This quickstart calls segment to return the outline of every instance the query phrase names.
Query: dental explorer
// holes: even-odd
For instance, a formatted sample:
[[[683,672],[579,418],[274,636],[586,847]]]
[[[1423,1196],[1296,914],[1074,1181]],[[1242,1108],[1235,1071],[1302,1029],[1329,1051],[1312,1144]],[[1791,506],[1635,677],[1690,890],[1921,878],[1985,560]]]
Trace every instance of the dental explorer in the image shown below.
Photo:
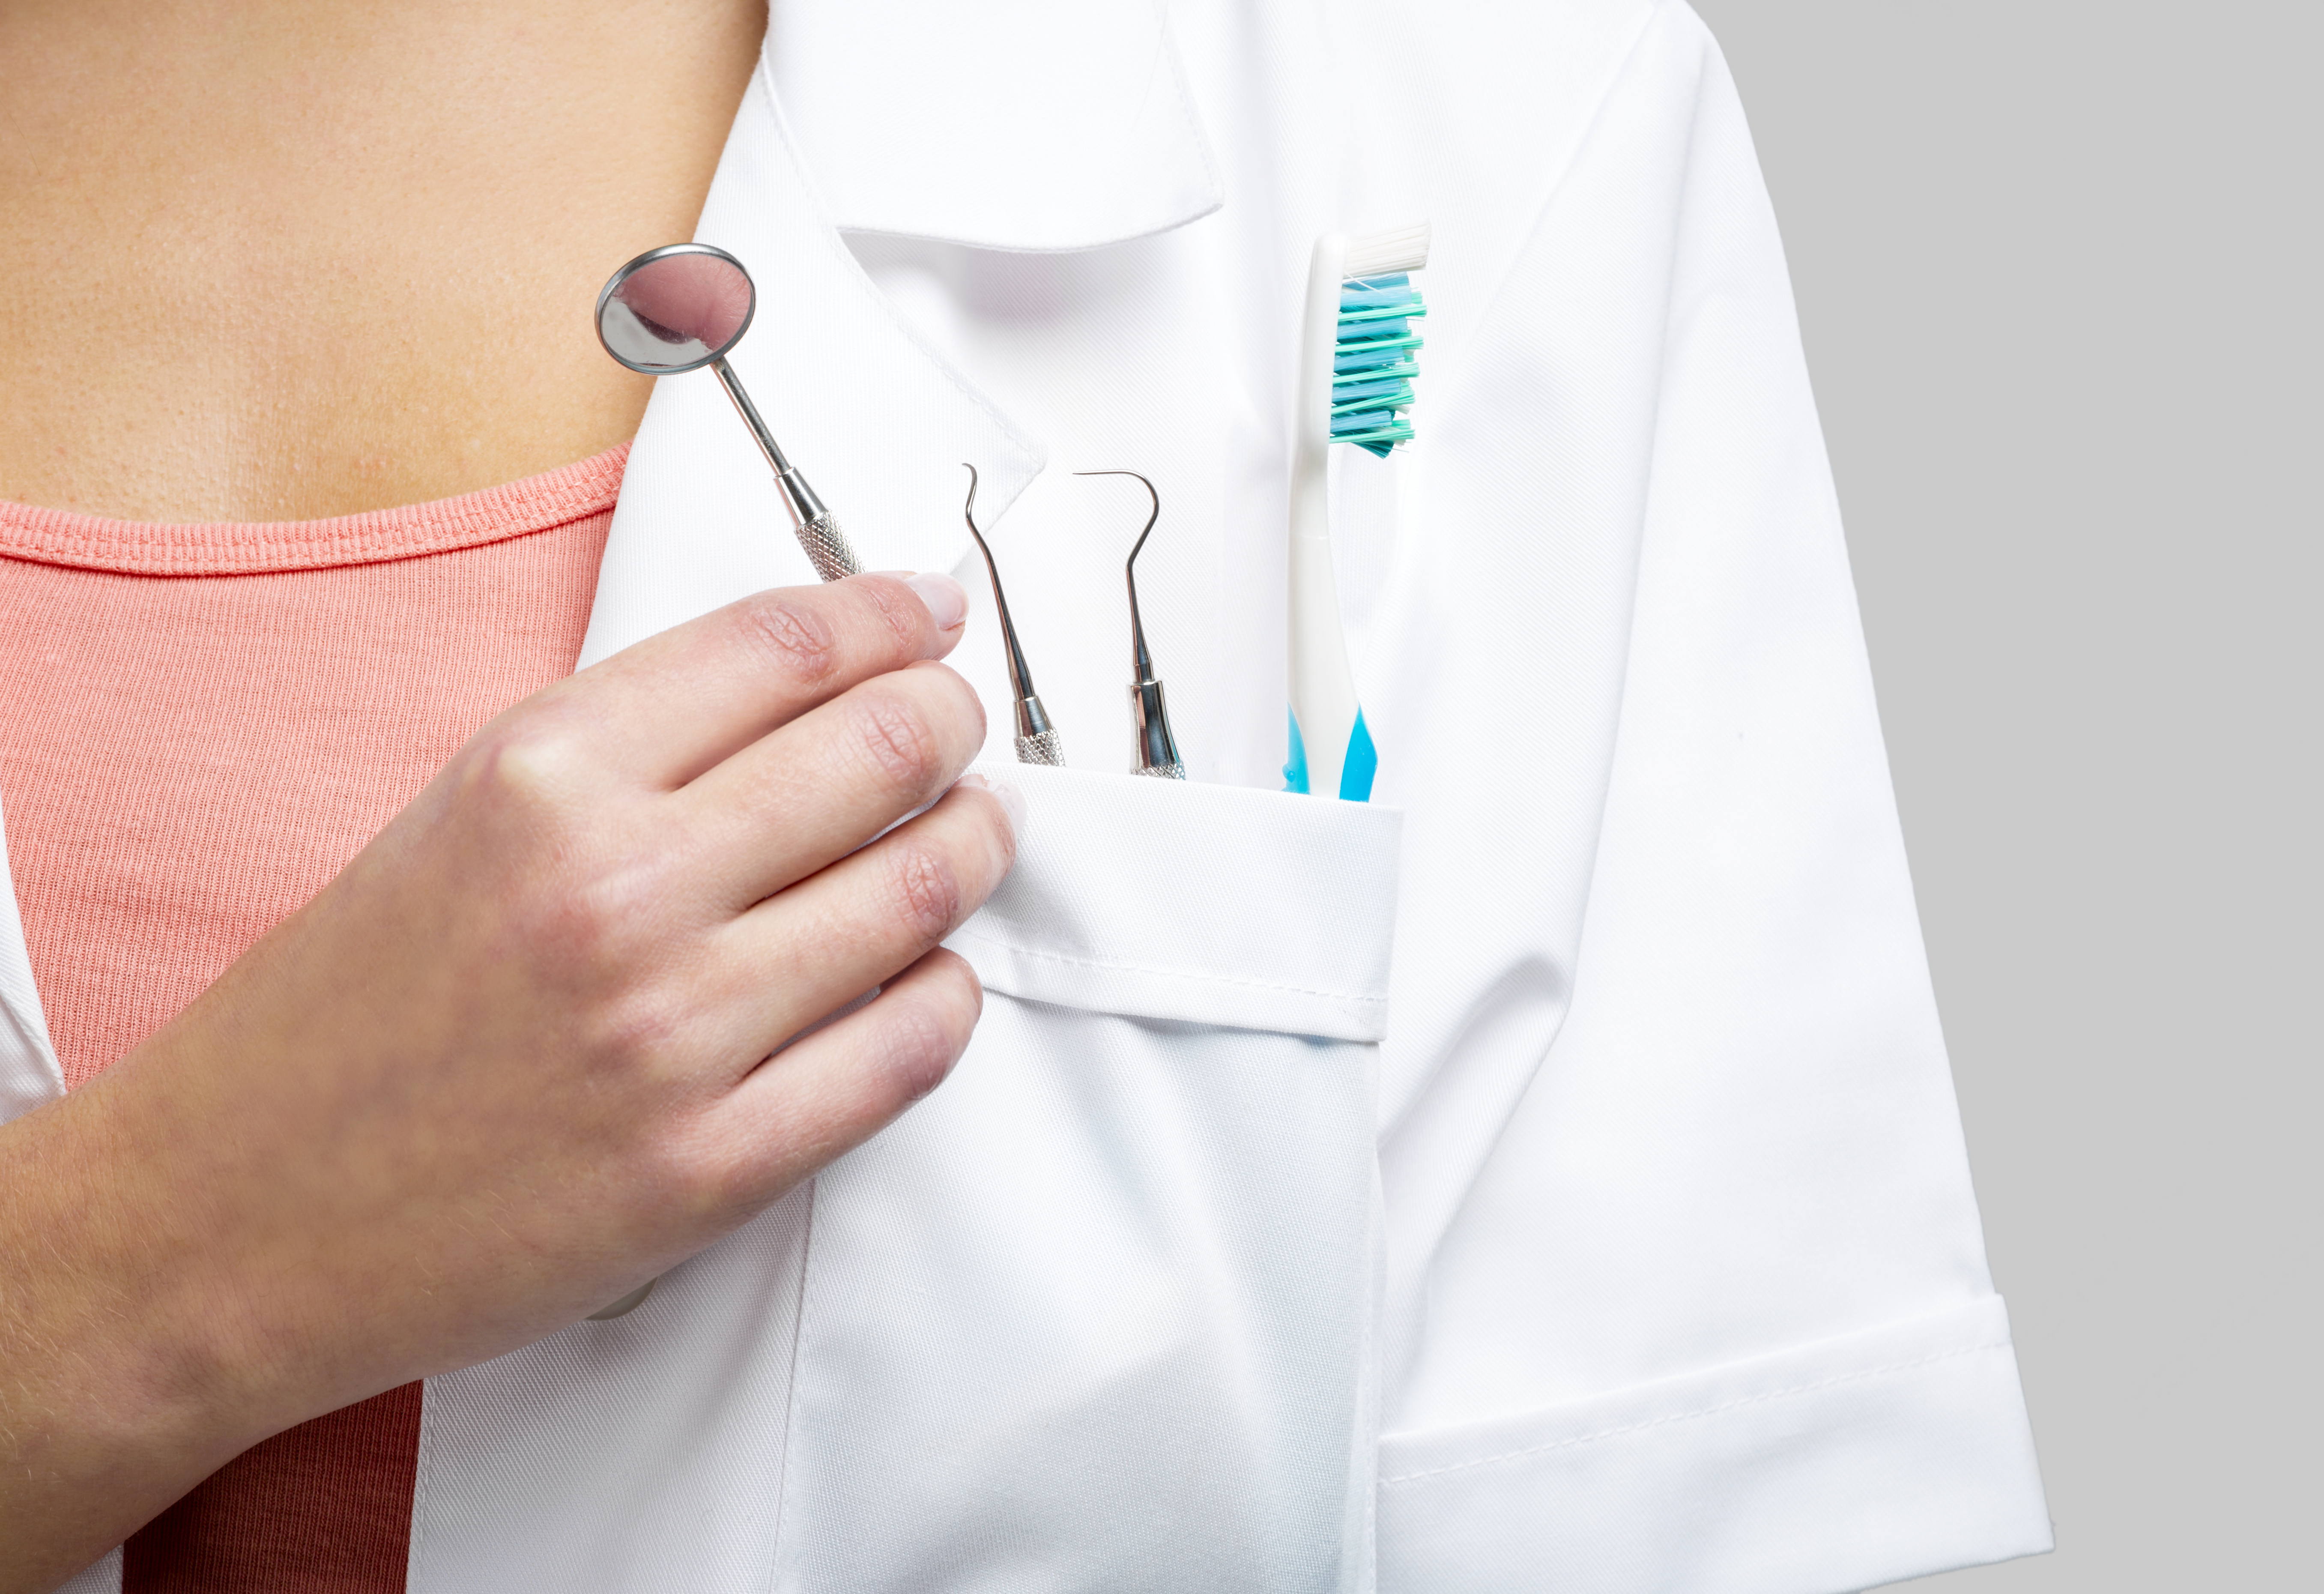
[[[1185,781],[1186,774],[1168,723],[1163,686],[1156,676],[1142,625],[1135,582],[1134,565],[1159,516],[1158,493],[1149,480],[1139,473],[1126,470],[1079,471],[1076,475],[1125,475],[1139,480],[1152,498],[1152,511],[1124,566],[1130,615],[1133,680],[1129,689],[1135,748],[1134,775]]]
[[[861,564],[831,512],[779,447],[725,357],[746,332],[755,313],[755,288],[745,268],[733,256],[708,244],[681,244],[650,251],[627,263],[608,281],[596,303],[596,324],[601,344],[613,359],[631,370],[655,376],[685,373],[707,366],[715,373],[770,466],[795,522],[796,535],[820,580],[829,583],[861,572]]]
[[[974,521],[973,512],[979,476],[973,464],[963,462],[971,477],[964,516],[985,562],[995,601],[1013,696],[1016,725],[1015,750],[1019,763],[1064,767],[1061,736],[1050,723],[1036,692],[1013,624],[991,553]]]

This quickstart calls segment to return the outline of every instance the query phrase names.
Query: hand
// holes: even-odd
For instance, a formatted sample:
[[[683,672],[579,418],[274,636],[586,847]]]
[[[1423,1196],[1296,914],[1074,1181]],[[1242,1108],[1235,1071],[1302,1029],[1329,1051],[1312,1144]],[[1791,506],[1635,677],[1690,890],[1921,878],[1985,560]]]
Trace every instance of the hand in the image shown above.
[[[976,696],[940,659],[960,637],[966,600],[948,577],[872,577],[762,594],[647,641],[530,699],[489,723],[325,891],[256,945],[180,1016],[104,1077],[0,1133],[0,1541],[36,1567],[0,1589],[43,1588],[96,1556],[258,1438],[385,1388],[514,1349],[607,1304],[740,1224],[936,1085],[965,1046],[982,995],[966,964],[937,945],[993,889],[1013,859],[1014,824],[996,792],[954,780],[984,740]],[[879,984],[876,1000],[783,1049],[787,1039]]]

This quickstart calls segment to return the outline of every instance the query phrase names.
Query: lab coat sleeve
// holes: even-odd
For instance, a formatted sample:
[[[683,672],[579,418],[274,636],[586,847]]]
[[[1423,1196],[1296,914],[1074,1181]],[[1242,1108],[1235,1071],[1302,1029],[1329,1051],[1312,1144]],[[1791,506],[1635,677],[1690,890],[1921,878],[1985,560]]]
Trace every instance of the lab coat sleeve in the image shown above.
[[[1413,1285],[1407,1352],[1389,1370],[1379,1499],[1379,1586],[1388,1591],[1635,1590],[1831,1594],[2048,1549],[2051,1537],[2002,1302],[1992,1289],[1900,835],[1841,532],[1774,219],[1730,79],[1701,23],[1672,5],[1650,26],[1565,182],[1652,164],[1617,147],[1628,125],[1679,144],[1664,317],[1619,711],[1566,1013],[1499,1125],[1489,1153],[1434,1232],[1401,1230]],[[1404,1120],[1498,1065],[1454,1039]],[[1391,1198],[1427,1182],[1393,1120],[1383,1149]],[[1564,193],[1544,225],[1585,229],[1588,203]]]

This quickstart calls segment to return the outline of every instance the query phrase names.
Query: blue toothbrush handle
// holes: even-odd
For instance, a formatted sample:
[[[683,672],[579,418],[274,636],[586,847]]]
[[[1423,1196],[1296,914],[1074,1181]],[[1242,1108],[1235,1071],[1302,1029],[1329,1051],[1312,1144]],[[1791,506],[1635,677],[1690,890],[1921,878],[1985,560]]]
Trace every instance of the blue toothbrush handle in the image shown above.
[[[1342,760],[1339,797],[1342,800],[1369,802],[1377,769],[1377,751],[1360,707]],[[1286,715],[1288,723],[1288,757],[1283,770],[1287,793],[1310,794],[1309,767],[1305,747],[1296,709],[1289,709]]]

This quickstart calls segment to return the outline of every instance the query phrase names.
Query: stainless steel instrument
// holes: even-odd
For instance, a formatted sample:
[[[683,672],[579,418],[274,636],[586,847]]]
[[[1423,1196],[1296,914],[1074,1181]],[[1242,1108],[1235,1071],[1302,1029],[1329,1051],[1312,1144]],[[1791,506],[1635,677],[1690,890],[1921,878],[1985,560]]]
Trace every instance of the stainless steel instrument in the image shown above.
[[[1163,686],[1156,674],[1142,624],[1135,582],[1134,565],[1159,516],[1159,494],[1149,480],[1138,472],[1124,470],[1075,472],[1078,475],[1123,475],[1137,479],[1145,486],[1153,502],[1150,514],[1124,566],[1130,616],[1133,678],[1129,689],[1134,742],[1133,774],[1153,778],[1185,780],[1186,773],[1169,725]]]
[[[706,244],[681,244],[650,251],[625,264],[608,281],[596,303],[596,327],[601,344],[613,359],[632,370],[656,376],[686,373],[707,366],[715,373],[769,463],[794,520],[796,533],[819,578],[829,583],[861,572],[861,565],[834,516],[779,446],[725,357],[750,327],[755,309],[755,288],[747,272],[733,256]]]
[[[1021,650],[990,548],[974,522],[973,511],[979,479],[974,465],[963,462],[971,476],[964,516],[986,564],[1000,622],[1011,686],[1016,725],[1015,749],[1019,763],[1064,767],[1061,738],[1042,707]]]

